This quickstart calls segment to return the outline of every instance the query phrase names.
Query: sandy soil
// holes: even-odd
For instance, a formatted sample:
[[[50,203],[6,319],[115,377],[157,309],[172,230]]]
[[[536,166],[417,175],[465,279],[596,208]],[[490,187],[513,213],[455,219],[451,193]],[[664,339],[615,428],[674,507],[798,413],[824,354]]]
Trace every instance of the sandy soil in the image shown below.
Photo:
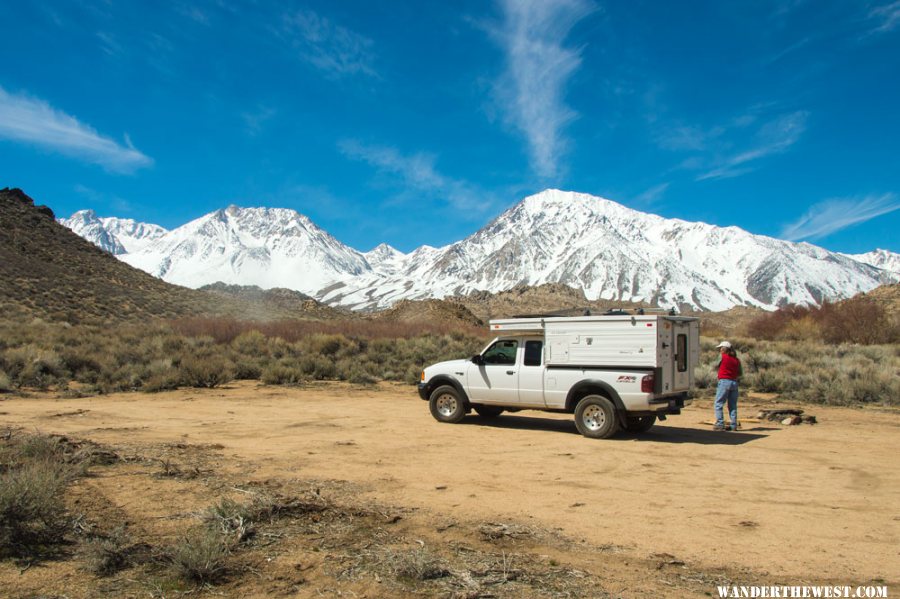
[[[620,548],[616,560],[669,554],[698,569],[730,569],[759,584],[805,583],[884,584],[897,588],[900,560],[900,413],[886,411],[806,406],[820,424],[789,427],[748,423],[740,433],[716,433],[703,423],[711,416],[709,402],[701,402],[642,435],[595,441],[578,436],[570,416],[528,411],[488,420],[473,415],[457,426],[436,423],[412,387],[388,384],[365,389],[332,383],[295,389],[240,382],[221,389],[67,399],[41,396],[0,400],[0,425],[69,435],[118,446],[167,443],[216,444],[224,461],[232,460],[257,480],[333,479],[352,483],[361,496],[380,503],[417,509],[428,518],[516,522],[553,531],[593,546]],[[750,401],[741,406],[748,417],[763,400]]]

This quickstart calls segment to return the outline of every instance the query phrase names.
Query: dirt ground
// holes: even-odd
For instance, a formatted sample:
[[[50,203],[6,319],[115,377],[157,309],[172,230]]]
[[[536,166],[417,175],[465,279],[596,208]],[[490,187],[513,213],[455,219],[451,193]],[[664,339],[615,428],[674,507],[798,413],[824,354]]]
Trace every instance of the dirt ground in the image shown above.
[[[597,578],[597,596],[715,596],[715,580],[747,584],[880,584],[898,590],[900,562],[900,412],[803,406],[820,424],[785,427],[775,423],[748,423],[737,433],[711,431],[711,402],[703,400],[645,433],[598,441],[578,436],[570,416],[529,411],[487,420],[473,414],[457,426],[437,423],[411,387],[391,383],[366,388],[327,382],[300,388],[272,387],[241,381],[219,389],[61,399],[48,394],[0,400],[0,426],[93,440],[124,454],[155,454],[157,476],[170,457],[179,469],[222,473],[217,484],[183,484],[182,479],[151,476],[146,463],[134,460],[76,484],[77,501],[103,501],[125,521],[153,520],[158,535],[177,534],[188,511],[210,504],[214,493],[242,491],[233,481],[306,490],[313,484],[386,514],[402,514],[402,537],[414,548],[453,543],[478,552],[494,546],[497,555],[544,561],[548,572],[558,565],[574,576]],[[100,591],[75,567],[61,563],[26,569],[0,562],[0,587],[34,595],[88,596]],[[400,596],[404,593],[308,573],[286,586],[220,587],[218,593],[263,596]],[[278,555],[253,567],[257,581],[285,579],[293,541],[282,539]],[[498,547],[485,530],[532,532],[528,542]],[[741,401],[742,416],[754,416],[757,406],[772,407],[765,397]],[[291,567],[294,574],[326,559],[305,553]],[[467,596],[508,596],[493,586],[493,593]],[[187,448],[201,448],[192,458],[182,455]],[[520,588],[514,596],[532,596]]]

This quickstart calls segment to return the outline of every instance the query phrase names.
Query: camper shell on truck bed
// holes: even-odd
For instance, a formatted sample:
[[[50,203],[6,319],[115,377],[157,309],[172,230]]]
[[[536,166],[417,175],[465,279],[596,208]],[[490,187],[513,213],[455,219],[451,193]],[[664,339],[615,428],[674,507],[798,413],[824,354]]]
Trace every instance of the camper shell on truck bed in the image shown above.
[[[686,391],[693,387],[693,366],[699,363],[699,322],[697,318],[655,314],[616,314],[612,315],[571,317],[538,316],[491,320],[489,324],[492,332],[502,335],[517,334],[543,336],[545,340],[544,349],[544,362],[547,368],[610,368],[654,370],[655,394]]]
[[[699,363],[699,322],[696,318],[671,315],[617,312],[600,316],[533,316],[491,320],[488,327],[498,336],[480,353],[467,360],[454,360],[429,366],[422,373],[418,394],[429,403],[432,415],[441,422],[458,422],[473,409],[482,417],[495,417],[506,411],[529,409],[574,413],[577,429],[587,437],[606,438],[623,428],[635,432],[647,431],[656,420],[674,414],[690,403],[690,392],[694,383],[694,369]]]

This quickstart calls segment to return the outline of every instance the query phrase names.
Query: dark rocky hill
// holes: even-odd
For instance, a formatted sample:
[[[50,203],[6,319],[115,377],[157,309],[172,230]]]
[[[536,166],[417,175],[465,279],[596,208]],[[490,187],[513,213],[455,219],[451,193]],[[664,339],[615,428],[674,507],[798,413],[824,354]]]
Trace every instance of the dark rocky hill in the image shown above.
[[[154,318],[175,318],[189,316],[231,316],[241,318],[289,318],[298,316],[292,309],[273,303],[263,303],[185,288],[167,283],[124,263],[80,237],[55,221],[52,210],[44,206],[36,206],[33,200],[20,189],[0,188],[0,319],[40,319],[74,323],[87,322],[93,323]]]

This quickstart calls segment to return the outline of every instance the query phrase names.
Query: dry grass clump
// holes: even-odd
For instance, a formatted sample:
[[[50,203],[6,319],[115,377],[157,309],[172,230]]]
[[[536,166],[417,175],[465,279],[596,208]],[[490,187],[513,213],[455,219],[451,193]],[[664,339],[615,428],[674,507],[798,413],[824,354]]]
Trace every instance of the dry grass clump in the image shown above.
[[[390,563],[394,574],[400,581],[417,582],[433,580],[448,576],[450,572],[445,560],[424,547],[415,547],[415,548],[396,553]]]
[[[226,561],[231,552],[231,545],[228,538],[217,531],[207,526],[198,526],[189,530],[170,550],[169,557],[172,566],[176,574],[181,578],[189,582],[204,583],[214,583],[223,576],[226,570]]]
[[[87,570],[98,576],[110,576],[132,565],[132,557],[135,552],[135,547],[124,527],[118,527],[107,535],[96,535],[88,541],[84,553]]]

